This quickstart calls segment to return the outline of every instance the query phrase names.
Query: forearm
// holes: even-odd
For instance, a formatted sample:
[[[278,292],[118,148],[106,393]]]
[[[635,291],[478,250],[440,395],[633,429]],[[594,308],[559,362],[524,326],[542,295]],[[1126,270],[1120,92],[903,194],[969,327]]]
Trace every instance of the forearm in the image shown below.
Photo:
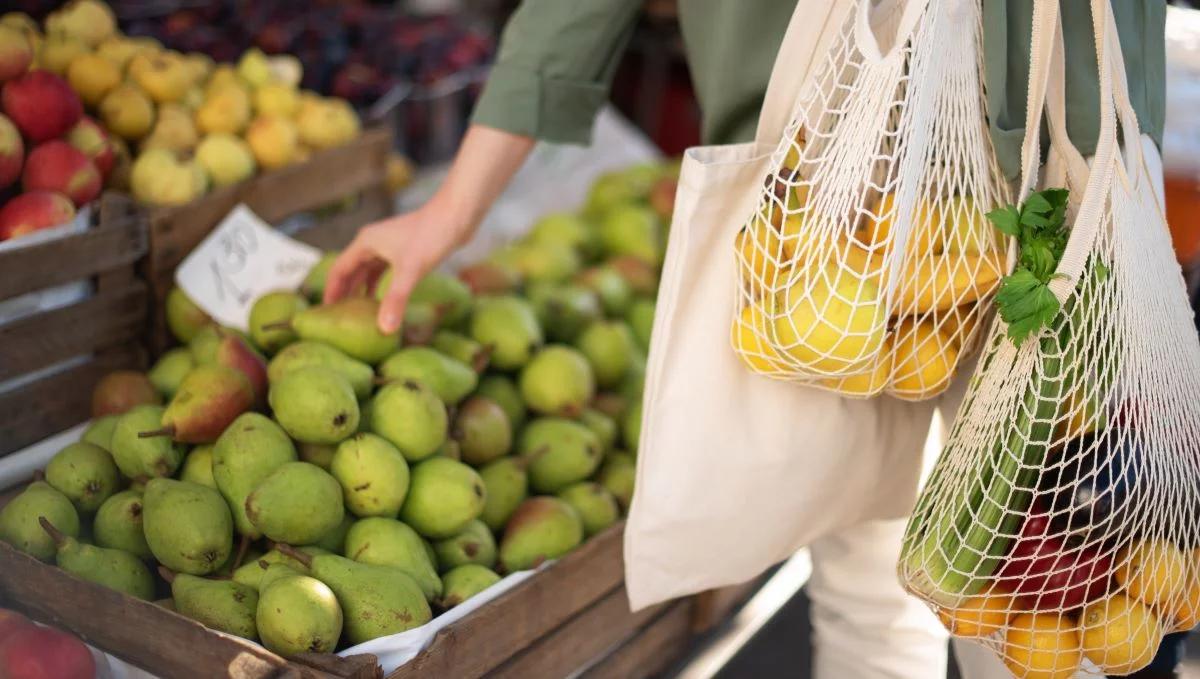
[[[475,124],[469,127],[445,180],[429,202],[439,214],[444,215],[458,232],[458,243],[466,242],[529,155],[536,141],[532,138],[481,125]]]

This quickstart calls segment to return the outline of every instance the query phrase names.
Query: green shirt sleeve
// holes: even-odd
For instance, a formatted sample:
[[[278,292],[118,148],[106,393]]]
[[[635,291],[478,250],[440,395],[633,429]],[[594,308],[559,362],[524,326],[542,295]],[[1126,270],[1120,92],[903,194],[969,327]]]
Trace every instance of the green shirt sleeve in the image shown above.
[[[498,57],[475,109],[473,122],[552,142],[584,144],[589,142],[595,116],[608,98],[609,90],[621,54],[629,39],[642,4],[639,0],[524,0],[512,16],[502,35]]]
[[[1033,0],[983,0],[985,67],[990,130],[1001,167],[1008,179],[1016,179],[1020,171],[1020,154],[1024,131]],[[1150,135],[1161,148],[1165,114],[1165,0],[1138,0],[1112,3],[1127,74],[1131,100],[1142,132]],[[1065,95],[1068,132],[1072,141],[1084,155],[1091,155],[1095,148],[1099,125],[1099,89],[1090,4],[1081,0],[1061,0],[1060,5],[1064,31],[1066,86]],[[1043,150],[1048,145],[1048,137],[1043,127]]]

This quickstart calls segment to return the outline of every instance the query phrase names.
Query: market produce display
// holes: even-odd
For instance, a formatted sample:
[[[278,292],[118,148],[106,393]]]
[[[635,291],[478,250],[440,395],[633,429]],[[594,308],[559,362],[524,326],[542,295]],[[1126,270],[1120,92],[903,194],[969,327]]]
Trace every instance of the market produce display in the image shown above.
[[[1005,271],[1004,239],[984,217],[1008,195],[986,129],[978,60],[977,6],[961,12],[933,1],[911,35],[900,36],[894,58],[876,61],[866,56],[875,46],[861,45],[853,12],[816,72],[814,87],[794,105],[797,113],[780,140],[756,207],[730,245],[738,266],[737,304],[731,323],[731,345],[750,370],[769,377],[803,383],[861,399],[885,393],[908,400],[930,399],[948,388],[960,361],[976,348],[980,323]]]
[[[321,304],[331,253],[314,267],[298,290],[273,291],[253,303],[248,334],[217,325],[178,288],[165,301],[169,327],[181,345],[164,353],[147,373],[118,371],[97,382],[93,396],[94,420],[79,441],[62,449],[31,485],[0,510],[0,540],[78,577],[144,599],[171,598],[175,610],[217,630],[256,640],[282,655],[331,651],[419,626],[512,573],[560,557],[619,520],[632,499],[645,356],[666,226],[649,202],[652,188],[672,186],[674,167],[648,164],[599,179],[581,213],[548,215],[527,236],[454,275],[432,272],[415,286],[400,333],[379,333],[375,320],[389,276],[337,303]]]
[[[255,47],[240,54],[233,63],[216,63],[204,53],[172,51],[153,39],[120,34],[111,9],[99,0],[74,0],[46,17],[43,31],[26,15],[12,12],[0,18],[0,81],[4,81],[0,122],[0,188],[9,190],[0,196],[0,240],[68,221],[76,209],[96,198],[104,187],[129,192],[140,202],[151,205],[181,205],[215,188],[241,182],[257,174],[304,161],[314,152],[348,143],[360,133],[358,113],[343,99],[323,97],[311,90],[301,90],[302,67],[294,56],[268,56]],[[396,158],[390,184],[404,183],[407,168]]]
[[[13,611],[0,609],[0,677],[7,679],[94,679],[97,670],[95,662],[87,646],[75,636],[50,627],[39,626]]]

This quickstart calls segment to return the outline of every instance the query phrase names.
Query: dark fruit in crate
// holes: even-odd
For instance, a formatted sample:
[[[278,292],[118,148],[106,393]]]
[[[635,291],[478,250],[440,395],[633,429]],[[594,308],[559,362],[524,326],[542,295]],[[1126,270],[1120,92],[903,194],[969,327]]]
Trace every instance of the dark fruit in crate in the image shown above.
[[[39,230],[61,225],[71,221],[76,216],[72,202],[67,197],[57,193],[46,191],[35,191],[16,196],[7,201],[0,210],[0,241],[29,234]]]
[[[56,192],[67,196],[78,208],[98,197],[102,184],[101,174],[86,154],[65,141],[51,140],[36,147],[29,153],[22,175],[22,184],[26,191],[41,190]]]
[[[55,629],[30,625],[16,630],[10,635],[0,640],[0,676],[9,679],[94,679],[96,672],[94,660],[88,648],[77,638]]]
[[[119,370],[105,375],[94,387],[92,397],[92,416],[96,418],[107,415],[122,414],[139,405],[159,405],[162,401],[161,396],[149,379],[140,372],[128,370]]]
[[[26,138],[35,143],[61,137],[77,123],[83,113],[82,104],[78,96],[63,79],[47,71],[34,70],[6,83],[1,95],[4,111]]]
[[[1044,470],[1039,481],[1041,500],[1051,511],[1053,532],[1081,539],[1088,545],[1094,545],[1114,536],[1129,522],[1122,520],[1136,503],[1138,473],[1145,473],[1143,455],[1136,442],[1136,431],[1124,428],[1111,428],[1105,431],[1073,439],[1064,446],[1053,464]]]

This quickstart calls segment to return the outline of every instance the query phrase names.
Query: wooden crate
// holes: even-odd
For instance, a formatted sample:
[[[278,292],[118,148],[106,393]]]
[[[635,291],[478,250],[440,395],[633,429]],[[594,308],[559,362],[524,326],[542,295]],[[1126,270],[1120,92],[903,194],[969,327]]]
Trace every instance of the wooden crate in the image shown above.
[[[28,379],[18,387],[0,391],[0,457],[89,418],[92,385],[107,372],[122,367],[143,367],[144,358],[137,345],[144,326],[147,304],[147,287],[136,276],[135,263],[147,251],[145,227],[131,201],[120,196],[104,195],[87,231],[0,252],[0,302],[84,280],[91,290],[80,300],[64,306],[30,315],[0,325],[0,383]]]
[[[343,246],[361,225],[390,214],[393,204],[384,184],[388,157],[392,146],[392,132],[386,127],[371,127],[351,143],[314,154],[308,161],[257,176],[244,182],[219,189],[184,206],[147,209],[148,233],[148,251],[142,270],[150,289],[151,301],[148,347],[155,355],[170,345],[170,339],[161,310],[177,266],[220,222],[239,203],[245,204],[268,223],[276,224],[298,214],[317,213],[312,226],[295,235],[298,239],[326,249]]]

